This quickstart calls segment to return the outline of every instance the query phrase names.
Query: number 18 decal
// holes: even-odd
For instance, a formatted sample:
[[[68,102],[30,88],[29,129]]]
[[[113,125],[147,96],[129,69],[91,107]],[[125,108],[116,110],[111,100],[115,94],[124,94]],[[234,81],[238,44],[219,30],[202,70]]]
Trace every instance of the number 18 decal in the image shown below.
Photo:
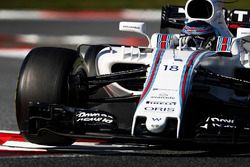
[[[179,69],[180,68],[176,65],[168,66],[170,65],[164,65],[165,69],[163,70],[168,71],[168,70],[171,71],[178,71]]]

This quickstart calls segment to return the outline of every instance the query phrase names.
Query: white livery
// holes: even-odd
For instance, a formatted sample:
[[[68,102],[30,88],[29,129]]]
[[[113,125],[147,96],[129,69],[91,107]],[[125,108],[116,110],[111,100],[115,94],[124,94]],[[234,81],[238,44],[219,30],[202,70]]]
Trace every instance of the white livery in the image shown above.
[[[162,133],[166,126],[169,118],[173,118],[177,120],[177,139],[178,137],[181,124],[182,114],[186,101],[186,97],[189,93],[191,75],[184,83],[183,78],[183,72],[186,68],[192,57],[198,55],[195,59],[189,72],[192,76],[193,71],[200,60],[215,55],[217,51],[195,51],[195,48],[186,48],[182,46],[180,35],[178,33],[171,36],[169,41],[171,44],[178,43],[178,47],[175,49],[171,49],[171,46],[167,49],[160,48],[158,39],[161,34],[154,34],[149,42],[149,46],[151,46],[152,52],[149,53],[141,52],[139,48],[129,47],[112,47],[112,52],[107,53],[103,49],[104,55],[100,51],[97,61],[98,63],[99,75],[111,73],[111,68],[113,64],[117,62],[122,63],[135,63],[148,65],[149,63],[151,68],[148,71],[148,77],[142,92],[134,92],[123,88],[116,83],[115,83],[106,87],[111,96],[125,95],[130,93],[137,94],[143,94],[135,112],[132,128],[132,136],[134,133],[135,124],[137,117],[147,117],[146,126],[149,131],[153,133]],[[193,12],[189,13],[193,4],[198,1],[189,0],[186,5],[185,12],[187,18],[187,22],[191,22],[197,20],[202,20],[212,25],[217,30],[218,36],[227,37],[231,38],[232,42],[229,50],[236,58],[234,64],[242,65],[249,67],[248,57],[249,53],[242,49],[241,51],[240,38],[248,35],[243,32],[250,32],[250,28],[239,28],[237,37],[233,37],[233,36],[227,27],[222,11],[222,2],[215,0],[205,0],[205,2],[211,5],[212,11],[211,16],[207,18],[192,17]],[[143,23],[125,22],[120,22],[120,30],[125,31],[137,32],[144,35],[148,38],[145,34],[145,26]]]
[[[145,46],[125,46],[107,44],[99,45],[80,45],[76,51],[67,49],[55,48],[37,48],[31,51],[25,59],[21,69],[17,86],[16,100],[17,116],[18,125],[24,136],[30,141],[37,144],[54,145],[67,145],[73,143],[76,137],[109,140],[117,142],[149,142],[155,144],[161,144],[172,138],[178,141],[182,140],[199,143],[224,143],[225,141],[237,143],[239,138],[249,143],[250,115],[249,111],[250,107],[250,59],[249,48],[250,26],[249,22],[250,16],[250,11],[234,10],[230,12],[223,10],[223,2],[219,0],[188,0],[185,8],[169,6],[162,9],[161,32],[154,33],[150,38],[147,34],[145,22],[120,22],[119,30],[138,33],[144,36],[148,42]],[[182,29],[179,33],[174,34],[167,31],[168,27]]]

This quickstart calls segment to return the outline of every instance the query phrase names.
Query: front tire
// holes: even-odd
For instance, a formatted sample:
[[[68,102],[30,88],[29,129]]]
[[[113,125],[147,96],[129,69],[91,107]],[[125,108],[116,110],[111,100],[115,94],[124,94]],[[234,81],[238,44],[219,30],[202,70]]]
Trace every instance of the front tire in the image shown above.
[[[73,143],[74,139],[66,137],[56,135],[50,132],[45,130],[40,132],[37,136],[31,135],[25,130],[25,120],[27,119],[28,109],[28,104],[31,102],[38,102],[52,104],[59,104],[75,106],[80,106],[83,99],[78,91],[74,90],[75,86],[71,91],[69,82],[70,74],[75,73],[81,73],[81,75],[86,77],[82,65],[81,60],[76,51],[69,49],[61,48],[45,47],[33,49],[27,56],[24,61],[21,68],[17,85],[16,96],[16,112],[17,122],[20,130],[24,136],[27,140],[33,143],[45,145],[69,145]]]

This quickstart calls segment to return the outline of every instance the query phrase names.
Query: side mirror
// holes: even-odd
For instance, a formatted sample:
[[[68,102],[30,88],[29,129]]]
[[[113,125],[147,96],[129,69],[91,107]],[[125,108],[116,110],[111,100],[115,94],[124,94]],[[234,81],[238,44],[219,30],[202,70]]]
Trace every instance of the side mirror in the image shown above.
[[[133,32],[141,34],[146,37],[149,43],[149,47],[151,47],[150,39],[146,33],[146,26],[144,22],[120,22],[119,26],[119,30],[122,31],[129,32]]]

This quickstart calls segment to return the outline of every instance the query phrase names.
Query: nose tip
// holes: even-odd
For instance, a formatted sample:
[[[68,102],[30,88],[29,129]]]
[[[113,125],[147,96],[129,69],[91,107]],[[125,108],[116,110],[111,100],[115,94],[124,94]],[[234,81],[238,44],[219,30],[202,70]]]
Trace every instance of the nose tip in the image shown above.
[[[149,132],[154,133],[162,133],[164,130],[166,126],[166,118],[154,117],[149,117],[148,119],[147,117],[146,123],[146,127]]]

